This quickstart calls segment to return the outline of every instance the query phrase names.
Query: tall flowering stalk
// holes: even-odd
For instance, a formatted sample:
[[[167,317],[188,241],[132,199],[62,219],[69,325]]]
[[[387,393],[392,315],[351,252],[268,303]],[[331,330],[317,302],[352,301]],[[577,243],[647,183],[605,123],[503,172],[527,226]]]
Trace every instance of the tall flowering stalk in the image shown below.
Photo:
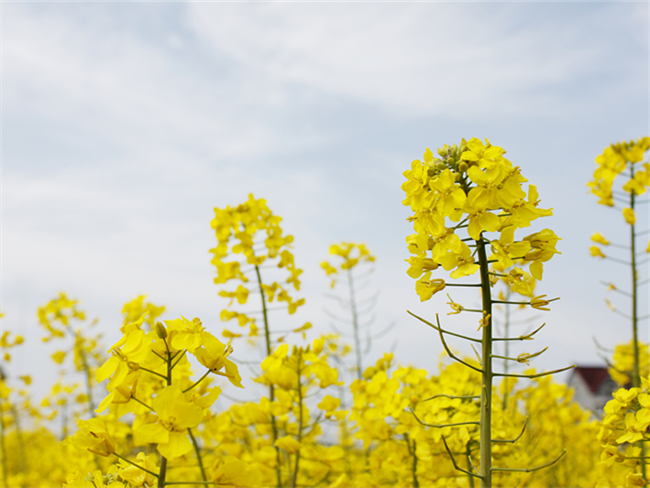
[[[527,181],[505,156],[504,149],[473,137],[470,141],[463,140],[459,146],[445,146],[438,150],[439,159],[427,148],[423,161],[415,160],[404,175],[408,180],[401,186],[407,195],[404,204],[411,207],[415,234],[406,237],[410,253],[408,274],[416,280],[415,289],[422,302],[428,300],[435,294],[451,286],[480,288],[482,305],[481,309],[469,309],[450,298],[451,314],[466,312],[481,314],[478,323],[482,338],[468,337],[442,328],[436,315],[436,325],[415,316],[438,331],[445,350],[453,358],[481,375],[480,421],[447,424],[441,427],[477,426],[480,436],[480,465],[477,470],[470,461],[468,469],[461,468],[449,452],[456,469],[474,478],[479,478],[483,487],[492,487],[492,474],[499,471],[528,472],[553,464],[557,459],[533,468],[493,467],[492,461],[492,402],[494,377],[518,377],[533,378],[562,371],[569,368],[538,374],[497,373],[493,371],[493,342],[531,339],[536,332],[516,338],[493,337],[492,310],[494,304],[523,304],[542,310],[552,301],[541,295],[524,302],[497,300],[492,297],[493,276],[503,277],[514,283],[523,280],[522,266],[528,266],[529,273],[538,280],[542,279],[543,265],[557,253],[555,247],[559,238],[548,228],[516,241],[515,232],[530,225],[537,218],[552,215],[551,210],[538,208],[539,198],[536,186],[529,185],[527,194],[521,184]],[[480,365],[476,366],[455,356],[447,345],[445,335],[453,335],[480,345]],[[431,275],[440,267],[449,272],[451,278],[456,279],[479,274],[479,283],[452,283]],[[492,263],[499,263],[503,269],[514,268],[505,276],[490,269]],[[507,360],[522,362],[540,353],[525,353]],[[462,230],[469,235],[465,239],[456,233]]]
[[[337,421],[344,418],[348,413],[340,409],[341,405],[340,399],[329,395],[321,395],[329,387],[343,384],[338,381],[338,371],[329,364],[329,358],[325,338],[319,338],[307,347],[288,346],[284,344],[275,349],[261,364],[263,374],[254,380],[263,384],[275,386],[277,399],[269,405],[271,410],[277,417],[279,433],[284,434],[274,441],[273,446],[283,451],[281,470],[285,471],[283,477],[286,481],[278,486],[320,486],[325,478],[334,473],[341,474],[344,468],[344,450],[338,446],[326,446],[318,442],[318,437],[322,431],[321,426],[325,420]],[[316,395],[321,396],[321,401],[316,405],[319,413],[316,415],[310,411],[307,400]]]
[[[648,345],[639,341],[639,323],[644,317],[639,317],[639,287],[649,281],[640,282],[639,275],[640,257],[645,253],[650,252],[650,242],[644,251],[639,252],[638,237],[647,233],[647,229],[641,232],[637,229],[636,208],[640,202],[637,197],[644,194],[650,186],[650,162],[642,162],[650,146],[650,137],[645,137],[638,140],[613,144],[605,149],[596,159],[597,166],[592,179],[588,184],[592,191],[599,199],[598,204],[620,209],[623,217],[629,228],[629,242],[625,244],[612,243],[600,233],[593,234],[592,240],[595,244],[590,248],[591,256],[612,260],[629,266],[631,274],[631,291],[620,290],[613,284],[609,283],[608,290],[616,291],[630,298],[630,314],[619,313],[630,320],[632,328],[632,338],[629,344],[617,345],[610,370],[611,375],[619,384],[624,385],[630,382],[634,390],[642,387],[642,376],[647,376],[650,371],[650,363],[647,351]],[[627,260],[608,256],[596,244],[626,249],[630,256]],[[640,442],[641,455],[636,457],[640,460],[640,474],[646,479],[646,446]],[[614,188],[615,183],[623,179],[621,190]],[[616,307],[608,301],[608,305],[617,312]]]
[[[362,315],[372,309],[376,299],[376,295],[360,302],[357,297],[358,289],[357,280],[364,275],[370,274],[373,270],[362,271],[363,275],[354,274],[354,270],[364,263],[369,264],[374,262],[375,258],[364,244],[343,242],[339,244],[334,244],[329,248],[330,255],[341,258],[332,264],[327,261],[322,262],[321,266],[328,276],[332,276],[331,289],[337,285],[337,276],[344,275],[348,290],[348,298],[332,295],[344,309],[350,312],[350,318],[341,320],[352,325],[354,343],[356,359],[355,372],[356,379],[362,379],[363,367],[361,340],[361,329],[372,324],[373,318],[362,323]],[[328,313],[332,318],[339,319],[336,315]],[[370,335],[367,340],[370,342]]]
[[[650,162],[642,162],[650,146],[650,136],[641,139],[613,144],[606,148],[602,154],[596,158],[597,166],[592,179],[588,184],[594,194],[599,197],[598,204],[620,209],[625,222],[629,225],[629,242],[625,244],[612,243],[599,233],[593,235],[591,240],[595,243],[590,249],[591,256],[622,262],[630,267],[631,275],[631,291],[621,291],[630,298],[630,312],[629,317],[632,327],[632,368],[618,372],[628,375],[633,387],[641,387],[642,369],[649,367],[641,362],[641,345],[638,335],[639,317],[638,313],[639,297],[638,293],[639,283],[639,259],[641,255],[650,251],[650,243],[644,251],[638,252],[639,247],[637,242],[639,234],[637,227],[635,210],[639,202],[637,197],[645,193],[650,186]],[[624,248],[629,252],[629,260],[621,260],[607,255],[595,244]],[[621,190],[615,189],[614,184],[620,175],[624,180]],[[608,289],[619,291],[612,283]],[[646,230],[640,234],[647,234]]]
[[[9,472],[7,463],[8,455],[6,444],[7,425],[5,423],[5,411],[15,413],[10,402],[10,396],[12,390],[7,383],[6,372],[0,369],[0,466],[3,487],[8,487]],[[9,331],[3,331],[0,337],[0,356],[2,356],[3,362],[7,365],[11,360],[11,354],[8,350],[21,344],[25,341],[22,336],[18,335],[12,338]],[[25,465],[24,446],[21,438],[20,447],[21,463],[24,470]],[[17,416],[14,416],[15,420],[18,436],[22,438]],[[0,311],[0,319],[4,316]]]
[[[45,343],[55,339],[64,339],[66,335],[72,338],[73,342],[72,349],[57,351],[51,356],[57,364],[62,364],[71,351],[76,371],[84,374],[85,379],[87,410],[91,417],[95,416],[94,410],[95,406],[93,388],[95,369],[105,360],[105,356],[99,345],[101,334],[90,335],[87,329],[96,325],[98,320],[92,321],[87,327],[85,312],[78,307],[78,300],[69,299],[66,294],[59,292],[59,296],[38,309],[38,318],[40,325],[46,329],[49,334],[42,339]]]
[[[304,304],[306,300],[293,298],[287,288],[291,287],[297,292],[300,288],[299,276],[303,271],[296,267],[290,245],[293,241],[293,236],[284,234],[280,224],[282,218],[272,213],[264,199],[255,199],[251,193],[247,201],[235,207],[215,208],[215,217],[211,223],[219,244],[209,251],[213,254],[212,264],[216,267],[217,276],[214,280],[215,284],[220,285],[233,281],[239,284],[235,290],[221,290],[218,295],[230,299],[229,308],[222,311],[221,319],[225,321],[236,319],[240,327],[249,327],[249,337],[253,338],[260,335],[255,314],[230,309],[235,301],[240,305],[246,305],[251,291],[258,292],[260,297],[263,332],[267,358],[272,354],[272,333],[269,314],[273,309],[269,307],[269,301],[287,304],[278,308],[287,310],[289,314],[294,314],[298,308]],[[277,282],[265,283],[262,277],[262,268],[266,263],[266,267],[276,267],[289,273],[284,285]],[[281,487],[280,448],[276,446],[276,485]],[[279,437],[276,415],[271,414],[272,433],[274,445]],[[310,322],[292,331],[281,331],[283,335],[289,332],[303,332],[311,327]],[[275,401],[275,384],[269,383],[269,401]],[[240,333],[225,330],[224,335],[230,339],[241,337]],[[251,273],[256,286],[251,288],[249,284]],[[239,254],[243,256],[243,260],[237,259]]]

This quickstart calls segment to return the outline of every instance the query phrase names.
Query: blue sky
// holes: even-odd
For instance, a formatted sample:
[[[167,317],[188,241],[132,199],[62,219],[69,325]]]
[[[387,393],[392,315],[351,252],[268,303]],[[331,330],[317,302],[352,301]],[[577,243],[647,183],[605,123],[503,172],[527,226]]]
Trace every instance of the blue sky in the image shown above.
[[[225,304],[218,296],[207,251],[215,241],[209,225],[215,206],[237,205],[251,192],[284,218],[285,231],[294,235],[297,264],[305,270],[302,293],[308,304],[289,323],[313,322],[319,331],[329,331],[324,309],[328,283],[318,266],[332,243],[343,241],[365,242],[377,257],[374,288],[383,292],[377,308],[378,326],[396,321],[395,334],[376,342],[367,361],[374,361],[397,340],[396,360],[435,370],[441,348],[437,337],[406,314],[406,308],[428,317],[448,311],[443,295],[421,305],[406,272],[405,235],[412,233],[401,190],[402,172],[425,151],[475,136],[506,148],[509,158],[538,189],[545,207],[553,207],[555,214],[533,230],[548,226],[563,238],[558,247],[563,253],[548,264],[539,292],[562,297],[541,319],[548,325],[532,349],[550,348],[534,365],[541,368],[598,362],[591,335],[606,345],[629,340],[629,325],[605,307],[603,279],[623,286],[630,280],[620,264],[597,262],[588,256],[589,236],[597,230],[612,238],[626,229],[617,211],[597,206],[586,187],[597,156],[608,144],[649,134],[648,5],[644,3],[401,3],[256,2],[210,3],[2,3],[2,291],[3,327],[28,335],[27,344],[17,351],[11,374],[35,373],[34,359],[52,351],[40,343],[35,310],[62,290],[81,301],[90,316],[99,318],[108,343],[118,338],[122,304],[140,294],[168,307],[167,318],[198,316],[214,331],[222,328],[217,316]],[[448,326],[472,331],[474,317],[445,317]],[[42,388],[51,378],[44,374],[37,385]],[[646,289],[641,314],[647,314]],[[647,223],[647,212],[641,214],[641,227]],[[624,311],[626,302],[614,297]]]

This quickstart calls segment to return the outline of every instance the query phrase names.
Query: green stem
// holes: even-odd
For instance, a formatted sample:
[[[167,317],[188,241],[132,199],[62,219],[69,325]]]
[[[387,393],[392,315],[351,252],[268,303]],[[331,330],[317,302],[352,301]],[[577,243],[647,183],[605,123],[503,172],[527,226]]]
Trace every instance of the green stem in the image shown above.
[[[66,402],[64,398],[63,404],[61,406],[61,440],[63,440],[67,438],[69,433],[68,431],[67,404],[67,400]]]
[[[7,488],[9,487],[8,482],[7,454],[5,440],[5,429],[4,418],[2,414],[2,399],[0,396],[0,455],[2,459],[1,463],[3,486]],[[0,379],[0,381],[5,381],[3,380]]]
[[[638,275],[636,255],[636,234],[635,224],[630,224],[630,235],[631,243],[630,247],[632,279],[632,315],[633,349],[634,359],[633,364],[632,387],[641,387],[640,354],[639,348],[638,331]],[[641,443],[641,458],[640,468],[643,478],[647,480],[646,471],[646,462],[645,458],[646,452],[645,444]],[[633,189],[630,193],[630,207],[634,212],[635,204],[635,193]],[[634,177],[634,167],[632,163],[630,166],[632,180]]]
[[[161,455],[159,475],[158,478],[158,488],[164,488],[166,483],[166,477],[167,465],[168,463],[167,458]],[[167,354],[165,360],[167,364],[167,374],[166,378],[167,386],[170,386],[172,383],[172,358],[167,341],[163,337],[163,341],[165,345]]]
[[[85,376],[88,399],[88,408],[90,417],[92,418],[96,416],[92,393],[92,383],[90,369],[85,352],[83,347],[84,339],[81,335],[70,326],[68,324],[67,329],[72,335],[74,339],[74,348],[78,350]]]
[[[10,408],[13,418],[19,445],[20,456],[21,462],[21,469],[23,473],[27,473],[27,457],[25,453],[25,444],[22,432],[21,424],[19,415],[15,405],[12,403],[10,403]],[[27,486],[24,483],[23,481],[23,486]]]
[[[359,334],[358,315],[356,303],[354,284],[352,274],[350,267],[347,271],[350,300],[350,304],[352,316],[352,321],[354,334],[356,358],[356,365],[357,379],[362,380],[362,363],[361,348]]]
[[[409,438],[408,433],[404,433],[404,438],[406,442],[409,454],[413,457],[411,468],[412,477],[413,481],[413,488],[419,488],[419,481],[417,477],[417,462],[418,460],[415,451],[416,443],[414,439],[412,448]]]
[[[297,367],[298,383],[298,406],[299,410],[298,427],[298,442],[302,442],[302,436],[304,424],[303,413],[303,400],[301,378],[301,370],[302,350],[298,349]],[[292,484],[292,488],[296,488],[299,471],[300,453],[300,448],[296,454],[296,456]]]
[[[509,304],[506,303],[505,306],[505,318],[504,316],[505,324],[504,337],[509,338],[510,315],[510,311]],[[507,377],[503,379],[505,385],[502,406],[502,410],[505,410],[507,406],[508,394],[508,379]],[[509,358],[509,347],[510,341],[505,341],[505,349],[504,356]],[[503,362],[504,373],[508,373],[509,369],[509,365],[508,360],[504,359]],[[506,297],[506,302],[509,301],[510,295],[510,288],[508,285],[506,292],[505,299]]]
[[[471,454],[469,442],[466,446],[466,453],[467,459],[468,471],[472,471],[474,467],[471,461]],[[471,488],[475,488],[474,480],[474,476],[468,475],[469,487]]]
[[[205,483],[207,480],[206,474],[204,468],[199,446],[190,428],[187,428],[188,432],[199,464],[200,471],[201,471],[202,479]]]
[[[492,484],[491,447],[492,449],[491,430],[492,400],[492,385],[493,381],[492,364],[492,303],[487,254],[484,241],[481,237],[477,243],[481,280],[483,318],[486,323],[483,328],[482,347],[482,357],[483,363],[481,401],[480,436],[480,454],[481,484],[482,488],[491,488]]]
[[[255,264],[255,269],[256,275],[258,282],[258,287],[260,292],[264,325],[266,348],[267,356],[271,355],[272,351],[271,347],[270,328],[268,317],[267,305],[264,290],[262,286],[262,280],[259,265]],[[280,449],[275,444],[278,438],[278,431],[276,418],[271,412],[270,415],[273,439],[273,443],[276,453],[276,480],[278,488],[282,486],[281,469],[281,458]],[[269,401],[273,402],[275,398],[273,384],[269,384]]]
[[[630,224],[630,235],[631,243],[630,248],[632,279],[632,318],[633,346],[634,362],[632,380],[632,386],[637,388],[641,386],[640,377],[640,359],[638,339],[638,298],[637,291],[638,277],[636,257],[635,224]],[[631,190],[630,197],[630,207],[634,212],[635,204],[635,193]],[[631,178],[634,178],[634,167],[631,165]]]

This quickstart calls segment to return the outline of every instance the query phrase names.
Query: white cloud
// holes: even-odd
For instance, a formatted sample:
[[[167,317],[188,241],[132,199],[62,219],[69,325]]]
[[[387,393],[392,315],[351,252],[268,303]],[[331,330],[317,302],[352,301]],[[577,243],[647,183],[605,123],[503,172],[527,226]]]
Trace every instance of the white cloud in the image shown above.
[[[303,84],[318,90],[379,105],[399,114],[418,115],[434,113],[458,114],[459,118],[495,114],[556,113],[563,110],[559,102],[539,92],[576,79],[594,69],[599,50],[605,43],[594,44],[584,25],[550,18],[540,20],[540,25],[519,27],[529,14],[536,15],[535,6],[528,5],[526,10],[518,6],[436,3],[419,4],[333,3],[277,3],[215,4],[195,3],[189,5],[191,25],[219,51],[228,54],[251,70],[282,84]]]
[[[289,147],[305,147],[310,134],[304,134],[300,141],[281,133],[281,128],[267,121],[265,109],[277,104],[278,93],[267,93],[259,80],[242,79],[235,73],[216,77],[203,73],[190,63],[190,74],[184,59],[189,54],[180,50],[183,45],[178,34],[170,35],[171,49],[164,44],[152,44],[138,37],[138,33],[126,30],[117,35],[96,18],[87,19],[53,11],[48,15],[15,6],[6,15],[3,52],[4,96],[4,114],[20,117],[30,116],[41,124],[47,124],[50,135],[55,132],[58,142],[82,147],[84,141],[101,142],[121,154],[153,160],[170,151],[197,154],[207,159],[257,156]],[[99,152],[92,155],[95,161],[104,158]]]

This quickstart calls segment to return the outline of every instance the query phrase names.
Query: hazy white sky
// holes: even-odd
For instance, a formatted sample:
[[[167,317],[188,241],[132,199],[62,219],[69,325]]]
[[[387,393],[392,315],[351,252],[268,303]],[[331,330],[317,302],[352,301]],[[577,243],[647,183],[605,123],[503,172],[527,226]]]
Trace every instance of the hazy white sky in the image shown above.
[[[296,263],[305,270],[302,294],[308,303],[290,324],[311,320],[319,331],[329,330],[323,310],[328,282],[318,265],[333,242],[364,241],[377,256],[374,289],[381,290],[377,327],[396,321],[395,333],[375,343],[367,362],[373,361],[397,341],[396,360],[435,370],[441,348],[437,336],[406,314],[406,308],[428,317],[448,311],[443,295],[421,305],[406,272],[405,236],[412,232],[400,187],[404,170],[428,148],[459,142],[461,138],[484,137],[508,150],[508,156],[539,189],[543,204],[556,212],[532,230],[550,226],[561,238],[559,255],[546,268],[539,292],[563,298],[541,318],[548,324],[532,348],[551,347],[535,364],[539,368],[598,362],[591,335],[607,345],[629,340],[629,324],[606,309],[602,280],[613,280],[623,288],[630,278],[619,264],[597,262],[588,256],[589,236],[599,230],[612,239],[625,229],[617,212],[597,206],[586,187],[597,155],[610,143],[649,134],[648,4],[642,3],[440,3],[330,3],[326,2],[156,3],[2,3],[2,291],[3,326],[26,335],[28,343],[17,351],[11,374],[34,373],[47,362],[33,360],[52,351],[40,343],[35,310],[62,290],[80,300],[91,317],[99,317],[108,343],[118,338],[122,304],[140,294],[168,307],[167,318],[199,316],[211,330],[220,330],[219,313],[225,303],[218,297],[208,252],[215,240],[209,225],[215,206],[236,205],[253,192],[284,218],[284,229],[295,236]],[[446,326],[471,332],[475,317],[444,317]],[[51,373],[39,375],[39,389],[51,380]],[[278,328],[286,327],[284,316],[277,315]],[[641,314],[647,314],[646,289]],[[623,310],[627,303],[614,297]]]

